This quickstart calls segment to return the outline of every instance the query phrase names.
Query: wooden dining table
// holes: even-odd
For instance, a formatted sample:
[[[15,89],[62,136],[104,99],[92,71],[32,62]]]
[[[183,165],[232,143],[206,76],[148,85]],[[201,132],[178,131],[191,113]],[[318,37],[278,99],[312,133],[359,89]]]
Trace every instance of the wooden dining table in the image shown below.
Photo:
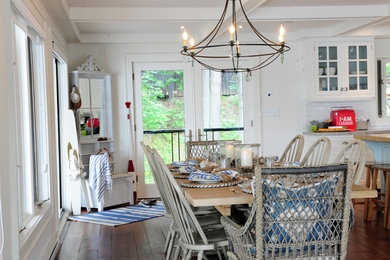
[[[183,190],[185,197],[190,203],[194,207],[210,206],[214,206],[223,216],[231,216],[231,205],[250,204],[254,202],[253,194],[244,193],[241,189],[241,187],[236,185],[236,186],[225,187],[215,188],[183,188]],[[351,199],[372,198],[377,198],[377,191],[373,190],[357,185],[353,184],[352,187]],[[177,179],[179,183],[184,180]]]

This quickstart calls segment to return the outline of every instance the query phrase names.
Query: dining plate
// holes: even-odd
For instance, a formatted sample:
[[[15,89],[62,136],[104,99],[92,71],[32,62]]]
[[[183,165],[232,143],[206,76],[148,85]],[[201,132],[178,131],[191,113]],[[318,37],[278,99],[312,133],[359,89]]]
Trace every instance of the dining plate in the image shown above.
[[[193,174],[192,172],[188,178],[190,180],[199,183],[217,183],[222,181],[222,178],[216,175],[209,173],[202,173],[194,172]]]
[[[199,163],[198,162],[193,160],[188,160],[190,161],[180,161],[172,162],[171,165],[175,167],[191,166],[199,165]]]

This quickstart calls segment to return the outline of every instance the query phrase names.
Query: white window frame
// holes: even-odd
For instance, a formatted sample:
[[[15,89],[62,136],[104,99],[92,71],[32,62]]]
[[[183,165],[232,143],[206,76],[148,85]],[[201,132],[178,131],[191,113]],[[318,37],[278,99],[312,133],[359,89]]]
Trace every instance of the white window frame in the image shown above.
[[[22,246],[41,219],[47,213],[50,205],[50,177],[48,173],[49,165],[48,115],[47,104],[46,89],[44,40],[24,18],[18,11],[14,9],[13,18],[14,67],[15,85],[14,89],[15,93],[16,115],[15,122],[17,131],[17,135],[18,193],[19,226],[20,240]],[[36,183],[34,179],[34,173],[28,169],[35,163],[36,167]],[[31,55],[28,54],[27,38],[31,39]],[[34,131],[24,127],[30,127],[34,121]],[[35,151],[32,151],[31,145],[33,141],[35,144]],[[36,198],[34,198],[34,188],[36,191]],[[34,163],[30,160],[36,159]],[[33,107],[33,111],[29,110]]]

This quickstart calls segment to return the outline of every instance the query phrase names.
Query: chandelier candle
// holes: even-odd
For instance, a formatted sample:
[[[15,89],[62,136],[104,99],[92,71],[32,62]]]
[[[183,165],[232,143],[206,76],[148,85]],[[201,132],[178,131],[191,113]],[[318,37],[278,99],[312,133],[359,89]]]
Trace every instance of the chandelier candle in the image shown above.
[[[188,35],[186,31],[184,31],[183,34],[183,45],[186,49],[187,46],[187,43]]]

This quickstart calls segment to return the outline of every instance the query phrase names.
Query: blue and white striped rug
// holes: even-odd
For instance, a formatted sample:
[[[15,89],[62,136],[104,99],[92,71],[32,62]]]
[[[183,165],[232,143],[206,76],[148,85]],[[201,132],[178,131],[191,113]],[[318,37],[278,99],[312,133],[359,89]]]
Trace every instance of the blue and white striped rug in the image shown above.
[[[131,223],[161,216],[164,214],[165,207],[160,201],[156,203],[158,204],[149,208],[139,205],[135,205],[108,210],[100,212],[91,213],[77,216],[67,217],[71,220],[83,222],[99,224],[111,226],[117,226]]]

